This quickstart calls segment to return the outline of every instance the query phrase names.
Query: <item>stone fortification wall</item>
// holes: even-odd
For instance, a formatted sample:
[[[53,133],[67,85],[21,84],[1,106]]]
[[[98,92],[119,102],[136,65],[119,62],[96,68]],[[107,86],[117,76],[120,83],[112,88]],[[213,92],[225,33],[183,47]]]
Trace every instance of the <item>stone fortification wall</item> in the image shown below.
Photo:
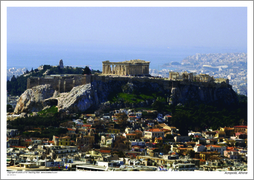
[[[59,92],[67,92],[71,91],[72,88],[81,85],[86,84],[91,82],[91,75],[50,75],[52,76],[38,77],[32,77],[28,78],[27,83],[27,89],[40,85],[49,84],[56,90]]]
[[[226,87],[231,88],[232,86],[228,84],[223,81],[219,82],[202,82],[184,81],[181,80],[181,81],[165,79],[161,78],[147,77],[131,77],[125,76],[127,77],[101,75],[99,76],[94,76],[92,77],[92,81],[100,81],[104,82],[115,81],[126,81],[131,82],[135,81],[139,82],[143,82],[150,83],[148,82],[155,83],[156,83],[163,86],[165,90],[170,89],[173,87],[177,87],[181,85],[190,85],[202,87],[216,87],[214,88]]]
[[[174,87],[178,87],[184,85],[188,86],[193,85],[191,86],[206,87],[213,87],[218,88],[222,87],[227,88],[232,88],[232,86],[228,84],[223,81],[219,82],[196,82],[184,80],[185,81],[180,81],[167,79],[150,77],[146,77],[120,76],[97,75],[72,75],[58,76],[54,76],[50,75],[52,76],[40,77],[32,77],[28,78],[27,83],[27,89],[29,89],[35,86],[47,84],[50,84],[53,88],[59,92],[69,92],[74,87],[90,83],[94,81],[103,81],[101,82],[118,81],[136,82],[147,83],[156,83],[160,85],[162,85],[165,90],[170,90]]]

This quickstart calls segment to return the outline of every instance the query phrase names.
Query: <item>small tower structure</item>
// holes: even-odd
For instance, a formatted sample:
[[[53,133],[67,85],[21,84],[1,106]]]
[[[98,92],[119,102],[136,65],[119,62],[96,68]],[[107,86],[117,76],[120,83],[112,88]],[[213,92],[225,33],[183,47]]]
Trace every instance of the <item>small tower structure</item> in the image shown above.
[[[59,65],[59,66],[61,69],[64,68],[63,64],[63,60],[61,59],[60,58]]]

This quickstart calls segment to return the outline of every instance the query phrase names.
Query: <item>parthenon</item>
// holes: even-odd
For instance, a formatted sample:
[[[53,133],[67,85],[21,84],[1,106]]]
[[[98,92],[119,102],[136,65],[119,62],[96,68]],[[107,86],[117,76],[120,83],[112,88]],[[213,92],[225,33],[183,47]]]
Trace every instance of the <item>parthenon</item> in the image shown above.
[[[103,61],[103,67],[102,74],[115,75],[148,75],[149,73],[149,66],[150,62],[148,61],[141,60],[137,59],[133,60],[125,61],[121,62],[117,62]]]

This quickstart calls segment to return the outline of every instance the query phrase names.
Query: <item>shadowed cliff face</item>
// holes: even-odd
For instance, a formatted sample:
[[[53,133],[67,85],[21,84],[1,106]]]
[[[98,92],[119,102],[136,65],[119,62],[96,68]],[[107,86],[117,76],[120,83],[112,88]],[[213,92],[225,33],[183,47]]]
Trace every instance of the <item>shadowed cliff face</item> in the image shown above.
[[[107,83],[99,81],[95,81],[92,83],[92,87],[97,90],[98,98],[100,102],[105,102],[109,100],[107,98],[111,91],[112,92],[119,93],[119,92],[134,93],[159,93],[166,98],[170,99],[169,103],[176,104],[180,103],[185,104],[191,101],[195,102],[198,104],[202,103],[207,104],[216,102],[220,102],[226,105],[234,103],[238,103],[237,95],[230,86],[225,84],[221,86],[219,85],[214,85],[205,86],[202,84],[195,83],[186,85],[178,83],[177,85],[165,90],[162,85],[156,83],[140,82],[135,82],[111,81],[107,82]]]
[[[127,81],[110,81],[106,82],[98,81],[93,81],[92,84],[92,89],[97,91],[97,97],[99,102],[102,103],[109,101],[109,95],[112,94],[123,93],[121,92],[130,94],[134,93],[149,94],[156,93],[165,94],[170,92],[168,90],[164,90],[162,86],[156,83],[140,82],[135,81],[131,82]]]
[[[168,89],[164,89],[162,85],[154,82],[122,81],[114,81],[112,80],[107,82],[98,81],[94,81],[91,83],[74,87],[70,92],[64,93],[57,93],[48,85],[43,85],[37,86],[31,89],[27,89],[21,96],[19,101],[15,109],[15,113],[40,111],[43,107],[49,104],[44,102],[47,98],[52,98],[50,101],[56,102],[60,111],[79,112],[83,112],[89,108],[93,108],[95,109],[99,107],[99,105],[109,101],[109,95],[123,92],[132,94],[133,93],[147,93],[145,94],[154,93],[159,94],[167,99],[169,104],[177,105],[178,103],[185,104],[191,102],[198,104],[208,104],[216,102],[222,103],[226,105],[229,105],[233,103],[238,103],[237,94],[232,90],[231,86],[224,84],[223,86],[217,85],[213,85],[205,86],[201,84],[196,83],[188,84],[183,84],[179,83]],[[147,101],[145,105],[150,105],[153,101]],[[47,99],[46,102],[50,102]]]
[[[206,87],[194,85],[179,85],[178,87],[174,87],[171,89],[171,93],[170,98],[171,99],[170,103],[175,104],[182,103],[180,104],[185,104],[190,101],[195,102],[198,104],[202,103],[206,104],[210,104],[216,102],[220,102],[226,105],[229,105],[233,103],[238,103],[238,99],[236,94],[231,87]]]

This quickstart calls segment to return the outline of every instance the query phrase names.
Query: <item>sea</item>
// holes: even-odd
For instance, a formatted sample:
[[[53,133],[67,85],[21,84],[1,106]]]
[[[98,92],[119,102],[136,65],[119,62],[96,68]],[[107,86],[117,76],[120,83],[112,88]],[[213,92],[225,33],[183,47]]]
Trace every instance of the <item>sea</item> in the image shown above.
[[[27,48],[23,47],[23,49],[19,49],[11,48],[7,49],[7,69],[15,67],[16,68],[22,68],[26,67],[28,70],[37,68],[42,65],[46,65],[57,66],[61,58],[63,60],[64,66],[83,67],[88,66],[92,69],[97,70],[102,70],[102,61],[108,60],[112,62],[119,62],[127,60],[138,59],[150,61],[150,69],[156,69],[158,70],[165,69],[164,64],[172,62],[181,62],[185,57],[192,56],[198,53],[202,54],[215,53],[238,53],[247,52],[246,48],[239,48],[199,47],[162,47],[164,48],[156,47],[151,48],[145,47],[130,47],[126,48],[116,47],[101,48],[97,47],[77,48],[44,48]]]

